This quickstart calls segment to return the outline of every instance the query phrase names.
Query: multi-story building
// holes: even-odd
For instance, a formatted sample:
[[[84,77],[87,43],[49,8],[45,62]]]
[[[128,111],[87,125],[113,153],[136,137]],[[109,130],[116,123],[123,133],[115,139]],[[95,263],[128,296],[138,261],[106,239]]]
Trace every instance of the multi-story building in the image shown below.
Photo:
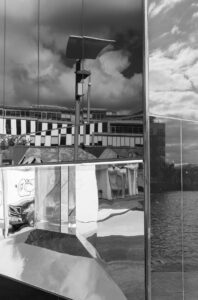
[[[70,146],[74,144],[74,131],[75,111],[72,109],[68,109],[60,107],[51,106],[29,107],[31,108],[19,107],[7,107],[9,106],[0,109],[0,134],[2,137],[9,136],[22,136],[28,145],[37,146]],[[82,111],[79,129],[79,144],[83,144],[86,146],[93,146],[134,147],[137,145],[143,145],[143,127],[141,114],[129,115],[119,115],[114,112],[108,111],[104,109],[92,109],[90,115],[90,122],[86,123],[87,115],[86,109]]]

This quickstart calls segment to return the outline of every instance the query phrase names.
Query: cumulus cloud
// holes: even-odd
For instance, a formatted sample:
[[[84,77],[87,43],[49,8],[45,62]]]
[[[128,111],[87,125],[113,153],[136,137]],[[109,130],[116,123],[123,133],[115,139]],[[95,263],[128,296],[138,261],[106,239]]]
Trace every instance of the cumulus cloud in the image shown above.
[[[37,1],[15,0],[7,0],[6,31],[6,66],[5,83],[6,104],[20,105],[41,104],[74,106],[75,78],[74,61],[68,60],[65,56],[65,51],[69,35],[79,35],[83,34],[106,38],[118,39],[113,51],[105,53],[94,61],[86,62],[92,73],[92,104],[96,107],[107,107],[117,110],[131,110],[142,106],[142,70],[139,66],[139,61],[142,65],[142,53],[137,51],[142,46],[139,42],[142,38],[142,4],[140,0],[107,1],[85,1],[83,15],[81,9],[81,3],[77,0],[40,0],[40,24],[38,28],[38,12]],[[0,59],[0,65],[3,66],[3,24],[0,20],[0,46],[1,50]],[[3,18],[3,3],[1,3],[2,9],[0,13]],[[39,100],[38,98],[38,76],[39,74]],[[2,96],[3,86],[0,84],[0,92]],[[3,83],[3,72],[0,76]],[[40,40],[38,45],[38,36]],[[82,19],[84,22],[82,27]]]
[[[150,96],[150,108],[154,113],[164,114],[185,116],[189,118],[198,118],[198,114],[196,109],[197,105],[197,91],[198,93],[197,84],[197,71],[198,50],[190,47],[186,47],[182,44],[178,44],[174,45],[171,45],[168,49],[163,51],[158,49],[150,55],[150,74],[149,78]]]
[[[198,18],[198,12],[195,12],[192,17],[194,18],[192,19]]]
[[[92,76],[92,103],[101,107],[113,107],[116,109],[126,110],[127,109],[131,110],[136,109],[136,110],[141,109],[142,103],[142,74],[135,74],[132,78],[127,78],[121,73],[129,65],[129,60],[126,53],[119,51],[105,53],[105,54],[95,61],[89,61],[87,64],[87,68],[92,70],[93,75]]]
[[[178,26],[174,25],[172,29],[171,28],[171,32],[174,36],[174,34],[178,34],[182,32],[180,31]]]
[[[151,29],[150,33],[151,39],[150,44],[149,71],[149,84],[150,112],[156,114],[191,119],[198,119],[197,107],[198,91],[198,77],[197,73],[198,61],[198,56],[197,43],[198,39],[196,22],[192,22],[197,4],[195,0],[190,0],[190,5],[186,1],[171,1],[170,6],[166,7],[170,1],[152,2],[150,6],[150,19]],[[160,18],[153,18],[153,16],[157,16],[159,12],[163,12]],[[167,24],[167,18],[169,21]]]
[[[160,1],[154,1],[150,3],[149,8],[149,16],[152,18],[160,14],[161,12],[165,13],[172,9],[174,7],[179,3],[185,0],[162,0]]]

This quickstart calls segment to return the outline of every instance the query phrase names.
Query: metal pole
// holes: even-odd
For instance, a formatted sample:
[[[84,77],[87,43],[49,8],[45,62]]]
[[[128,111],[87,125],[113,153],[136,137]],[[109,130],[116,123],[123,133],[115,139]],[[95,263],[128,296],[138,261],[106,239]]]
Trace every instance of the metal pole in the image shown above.
[[[4,238],[7,238],[8,237],[9,225],[8,207],[7,200],[7,187],[5,186],[5,175],[7,179],[7,174],[8,173],[3,170],[1,170],[2,185],[2,189],[3,193],[2,192],[3,204],[3,209],[4,221],[4,225],[3,232]],[[6,180],[6,183],[8,181]]]
[[[90,101],[91,87],[91,75],[90,73],[88,85],[87,100],[87,122],[90,123]]]
[[[78,86],[79,80],[77,72],[81,70],[81,60],[76,60],[76,76],[75,93],[75,128],[74,145],[74,161],[77,161],[78,159],[78,142],[79,132],[80,114],[80,95],[78,95]]]

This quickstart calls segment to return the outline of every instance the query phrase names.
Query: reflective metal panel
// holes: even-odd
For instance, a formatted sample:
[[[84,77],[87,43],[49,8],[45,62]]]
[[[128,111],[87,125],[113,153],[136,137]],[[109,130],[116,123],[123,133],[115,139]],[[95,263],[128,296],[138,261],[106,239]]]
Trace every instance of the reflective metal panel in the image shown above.
[[[143,39],[142,23],[143,9],[142,0],[130,1],[126,0],[124,3],[112,1],[98,1],[82,0],[82,35],[94,40],[96,48],[98,41],[104,40],[109,40],[109,44],[104,45],[104,49],[98,48],[98,55],[94,58],[93,56],[87,57],[87,44],[84,42],[82,62],[82,69],[90,72],[90,75],[82,80],[83,88],[83,93],[81,101],[81,118],[87,125],[86,137],[83,142],[86,150],[91,152],[98,159],[119,159],[132,157],[137,155],[142,158],[141,150],[143,145],[141,140],[143,136],[142,95],[143,49],[142,43]],[[140,138],[140,142],[135,138]]]
[[[145,299],[144,284],[144,197],[143,174],[143,166],[141,161],[131,162],[122,163],[117,163],[81,165],[77,167],[76,205],[77,235],[80,240],[92,256],[96,258],[97,260],[121,289],[127,299]]]
[[[150,117],[150,147],[151,201],[151,261],[152,273],[151,275],[152,299],[182,299],[183,287],[183,232],[182,228],[183,206],[181,186],[181,134],[180,121],[160,118],[156,118]]]
[[[0,116],[0,134],[4,134],[3,139],[3,164],[45,164],[51,162],[58,162],[106,159],[143,158],[142,73],[143,65],[142,44],[143,34],[142,23],[143,9],[142,0],[131,1],[127,0],[123,3],[84,0],[80,1],[48,0],[28,1],[24,6],[22,0],[5,0],[6,12],[5,25],[5,35],[2,40],[2,47],[6,49],[5,64],[6,75],[5,90],[5,105],[13,105],[4,109],[5,120]]]
[[[110,300],[116,299],[118,300],[125,299],[121,291],[97,262],[91,258],[71,255],[50,250],[38,245],[36,246],[29,244],[29,240],[33,232],[29,232],[24,236],[20,238],[8,239],[0,242],[0,252],[6,254],[0,264],[0,273],[7,276],[56,294],[71,299],[90,299],[96,298]],[[60,246],[59,239],[56,238],[56,245]]]
[[[149,100],[150,112],[154,114],[170,116],[175,116],[191,120],[197,120],[197,103],[198,89],[197,82],[197,65],[198,53],[197,49],[198,37],[197,33],[198,21],[198,9],[196,0],[184,1],[168,1],[148,0],[149,5],[148,9],[149,21],[148,25],[149,35],[149,93]]]
[[[186,299],[196,299],[198,295],[196,281],[197,283],[198,265],[198,252],[197,248],[198,232],[198,227],[197,212],[198,208],[197,199],[197,185],[198,181],[197,176],[197,168],[198,140],[198,124],[196,123],[182,121],[182,170],[183,192],[183,201],[184,217],[183,221],[184,241],[184,291]]]
[[[10,278],[45,290],[52,293],[73,299],[132,299],[144,299],[144,202],[143,169],[142,160],[114,163],[45,166],[4,168],[2,172],[1,184],[4,191],[2,199],[7,208],[4,231],[8,237],[0,240],[0,253],[6,253],[0,261],[0,274]],[[32,217],[31,225],[22,218],[29,213]],[[24,205],[31,202],[32,207],[28,206],[24,209]]]

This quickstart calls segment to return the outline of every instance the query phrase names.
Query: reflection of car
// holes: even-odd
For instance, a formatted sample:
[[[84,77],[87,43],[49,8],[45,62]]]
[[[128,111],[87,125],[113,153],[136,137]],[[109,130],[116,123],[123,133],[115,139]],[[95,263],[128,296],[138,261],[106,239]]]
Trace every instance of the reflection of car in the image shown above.
[[[13,227],[18,226],[25,224],[32,226],[34,225],[34,200],[24,200],[14,204],[9,204],[9,222]]]

